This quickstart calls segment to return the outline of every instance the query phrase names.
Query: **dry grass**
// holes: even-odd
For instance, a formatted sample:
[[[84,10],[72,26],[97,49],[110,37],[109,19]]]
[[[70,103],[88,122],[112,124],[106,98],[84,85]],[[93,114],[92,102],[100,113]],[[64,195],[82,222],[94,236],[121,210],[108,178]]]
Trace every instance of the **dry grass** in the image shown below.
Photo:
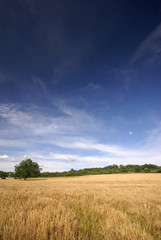
[[[19,180],[0,180],[0,240],[45,240],[49,239],[56,240],[132,240],[144,240],[161,239],[161,174],[130,174],[124,175],[118,174],[116,175],[106,175],[64,178],[58,178],[33,180],[29,179],[27,181]]]

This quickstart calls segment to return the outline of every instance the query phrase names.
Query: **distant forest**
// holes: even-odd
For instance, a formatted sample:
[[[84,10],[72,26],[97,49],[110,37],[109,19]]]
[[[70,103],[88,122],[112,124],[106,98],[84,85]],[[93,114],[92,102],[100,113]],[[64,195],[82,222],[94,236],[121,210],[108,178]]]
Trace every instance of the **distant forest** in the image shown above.
[[[129,165],[123,166],[125,165],[118,165],[120,166],[113,164],[115,165],[111,165],[101,168],[88,168],[77,170],[71,169],[70,171],[58,172],[45,172],[41,173],[41,177],[55,177],[72,176],[76,176],[91,175],[108,174],[127,173],[161,173],[161,166],[157,166],[152,164],[138,165]]]
[[[76,176],[91,175],[108,174],[127,173],[161,173],[161,166],[157,166],[152,164],[136,165],[118,165],[114,164],[101,168],[88,168],[77,170],[72,169],[68,171],[60,172],[42,172],[40,175],[40,177],[57,177]],[[15,176],[14,172],[8,172],[0,171],[0,176],[3,180],[4,179],[7,177],[15,177]]]

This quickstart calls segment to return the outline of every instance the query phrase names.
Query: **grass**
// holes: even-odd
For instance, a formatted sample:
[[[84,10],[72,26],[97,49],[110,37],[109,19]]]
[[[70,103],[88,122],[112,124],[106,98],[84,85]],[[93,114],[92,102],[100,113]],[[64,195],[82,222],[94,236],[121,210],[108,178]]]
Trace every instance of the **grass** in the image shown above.
[[[16,180],[6,179],[8,180],[0,180],[0,240],[144,240],[161,239],[161,174],[118,174],[114,175],[104,175],[61,178],[53,178],[44,180],[40,179]]]

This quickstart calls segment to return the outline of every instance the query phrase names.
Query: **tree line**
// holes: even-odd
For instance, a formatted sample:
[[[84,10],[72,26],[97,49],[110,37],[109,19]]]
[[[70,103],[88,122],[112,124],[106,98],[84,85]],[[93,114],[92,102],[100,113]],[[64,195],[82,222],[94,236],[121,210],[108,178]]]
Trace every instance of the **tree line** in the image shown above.
[[[72,169],[68,171],[60,172],[43,172],[41,173],[41,177],[58,177],[75,176],[91,175],[108,174],[127,173],[161,173],[161,166],[153,165],[153,164],[135,165],[118,165],[114,164],[105,167],[95,168],[88,168],[77,170]]]
[[[20,164],[15,166],[15,170],[14,172],[10,172],[0,171],[0,179],[4,179],[8,177],[19,178],[24,178],[25,181],[27,179],[25,178],[44,177],[60,177],[75,176],[92,175],[107,174],[128,173],[161,173],[161,166],[153,165],[155,164],[134,165],[117,165],[115,164],[104,167],[88,168],[77,170],[72,169],[68,171],[60,172],[41,172],[42,169],[39,166],[36,162],[33,162],[30,158],[26,158],[28,159],[22,161]]]

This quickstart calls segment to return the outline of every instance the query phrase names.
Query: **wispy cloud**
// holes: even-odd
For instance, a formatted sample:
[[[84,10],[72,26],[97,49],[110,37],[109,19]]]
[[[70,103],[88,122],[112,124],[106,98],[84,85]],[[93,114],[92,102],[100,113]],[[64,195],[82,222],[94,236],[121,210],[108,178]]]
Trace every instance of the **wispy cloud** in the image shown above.
[[[89,83],[85,88],[92,90],[102,90],[102,86],[94,83]]]
[[[6,155],[0,155],[0,160],[5,161],[15,162],[17,161],[13,158]]]
[[[39,135],[58,134],[71,134],[74,132],[80,135],[85,131],[94,129],[96,126],[99,127],[93,117],[87,113],[81,110],[79,110],[69,106],[66,106],[64,102],[58,102],[56,104],[60,111],[60,115],[55,114],[55,111],[49,113],[51,114],[46,114],[42,109],[34,107],[34,106],[30,108],[26,107],[25,109],[19,105],[15,105],[11,104],[11,105],[4,104],[0,106],[0,117],[5,120],[9,127],[13,129],[15,128],[21,130],[22,134],[28,135],[31,134]],[[1,130],[3,134],[3,129],[1,129]],[[90,125],[90,128],[87,126]]]
[[[146,157],[150,155],[150,151],[146,150],[145,152],[140,146],[140,149],[132,149],[121,147],[123,146],[105,144],[99,143],[95,141],[89,141],[85,140],[81,142],[64,142],[59,143],[58,141],[57,145],[62,147],[65,148],[82,149],[90,151],[97,151],[97,154],[105,154],[106,157],[129,158],[133,157],[137,158]]]
[[[160,147],[161,141],[161,127],[159,122],[156,127],[146,132],[146,137],[145,141],[136,147],[128,147],[121,145],[105,143],[99,135],[101,133],[105,132],[105,125],[96,120],[94,116],[84,110],[77,109],[72,106],[67,105],[64,100],[56,99],[55,104],[59,111],[47,113],[43,109],[32,106],[29,107],[11,104],[4,104],[0,105],[0,119],[1,123],[0,132],[0,139],[1,153],[0,157],[2,165],[7,167],[7,162],[11,163],[16,160],[18,162],[22,160],[27,156],[32,158],[40,164],[44,166],[43,171],[60,171],[67,170],[71,168],[81,168],[97,166],[105,166],[111,164],[133,164],[154,163],[159,165],[161,153]],[[8,153],[12,151],[12,157],[8,157]],[[131,136],[132,131],[128,132]],[[10,163],[7,168],[11,167]]]
[[[63,147],[72,149],[76,148],[77,150],[81,148],[81,149],[86,150],[88,149],[88,155],[80,154],[81,155],[75,154],[59,154],[51,153],[47,155],[42,155],[35,153],[31,153],[31,157],[42,163],[44,167],[44,172],[50,164],[50,171],[56,171],[60,170],[61,165],[61,169],[68,170],[71,168],[75,168],[78,169],[88,167],[101,167],[113,164],[142,164],[149,163],[160,164],[160,156],[158,152],[156,153],[153,149],[149,150],[140,148],[141,149],[125,149],[118,146],[110,146],[110,150],[108,145],[97,144],[90,144],[86,145],[82,143],[71,143],[71,145],[64,144]],[[90,152],[91,149],[96,151],[94,153]],[[57,168],[57,164],[59,161],[59,168]]]
[[[46,145],[55,146],[57,142],[61,141],[61,139],[70,138],[74,139],[75,137],[80,138],[83,136],[87,136],[93,132],[99,131],[100,127],[99,123],[95,120],[93,116],[89,114],[82,110],[79,110],[73,107],[66,105],[64,101],[60,101],[56,100],[55,104],[59,110],[59,114],[53,107],[53,112],[51,111],[47,114],[43,109],[33,106],[27,107],[11,104],[4,104],[0,105],[0,118],[1,122],[0,133],[0,146],[4,148],[5,147],[15,147],[21,149],[32,149],[35,147],[39,148],[41,144]]]
[[[55,171],[61,169],[67,170],[73,168],[79,169],[81,168],[98,166],[101,167],[111,164],[140,164],[149,163],[160,164],[160,159],[161,151],[158,147],[153,145],[153,142],[149,141],[145,144],[143,146],[139,146],[139,148],[125,148],[121,146],[114,145],[104,144],[99,143],[93,140],[82,139],[82,141],[75,140],[69,137],[67,141],[63,140],[56,141],[52,144],[59,146],[64,153],[55,153],[51,152],[46,154],[31,153],[31,157],[39,162],[44,165],[44,170],[45,172],[46,166],[44,161],[46,160],[48,164],[47,165],[51,162],[51,164],[59,162],[59,167],[61,166],[61,168],[57,168],[56,167],[49,169]],[[66,153],[70,150],[73,154]],[[76,150],[76,154],[75,155],[74,150]],[[78,151],[80,153],[78,156]],[[161,141],[161,134],[160,139]],[[150,133],[149,138],[150,138]],[[64,164],[64,169],[63,167]]]
[[[156,28],[154,30],[141,44],[135,53],[132,59],[131,64],[132,64],[143,58],[144,64],[150,66],[154,64],[161,64],[161,24],[158,24],[160,25]]]

